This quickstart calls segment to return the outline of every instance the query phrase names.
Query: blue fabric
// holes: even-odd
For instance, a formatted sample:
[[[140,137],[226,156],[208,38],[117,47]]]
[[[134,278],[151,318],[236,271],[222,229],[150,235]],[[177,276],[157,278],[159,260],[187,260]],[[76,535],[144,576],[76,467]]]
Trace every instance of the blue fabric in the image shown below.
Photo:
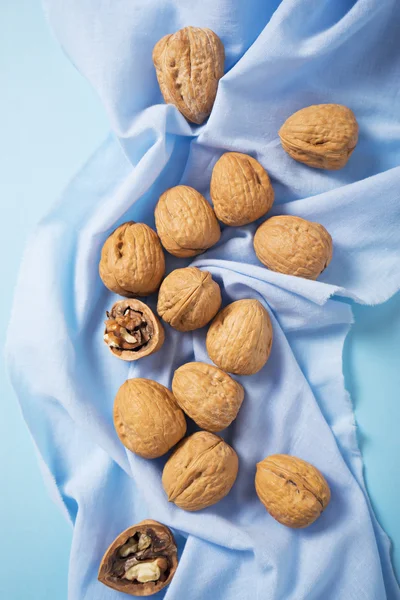
[[[108,113],[113,133],[71,184],[30,240],[22,266],[9,333],[8,356],[11,374],[27,422],[41,456],[43,469],[55,498],[74,526],[69,583],[69,600],[115,600],[121,596],[96,581],[98,565],[105,549],[120,531],[143,518],[151,517],[174,527],[181,552],[180,565],[171,586],[159,595],[169,600],[380,600],[400,597],[390,562],[388,540],[374,518],[364,485],[351,404],[344,387],[342,372],[342,346],[352,321],[351,307],[342,297],[370,304],[384,301],[400,288],[400,127],[398,117],[400,65],[398,60],[400,12],[395,0],[204,0],[200,2],[167,0],[45,0],[45,5],[52,27],[70,58],[95,88]],[[212,165],[224,149],[248,152],[260,160],[271,176],[276,195],[273,214],[294,214],[323,223],[334,239],[334,258],[317,283],[273,273],[259,265],[251,244],[256,225],[224,229],[219,244],[190,263],[210,271],[223,288],[224,303],[247,297],[258,298],[269,310],[275,331],[271,358],[259,375],[239,378],[247,393],[237,421],[223,434],[240,455],[239,477],[229,496],[211,508],[190,515],[167,502],[159,479],[165,458],[147,462],[123,448],[112,424],[112,404],[117,389],[127,377],[145,376],[170,386],[173,370],[190,359],[207,361],[204,330],[183,334],[166,327],[166,342],[161,351],[130,366],[110,355],[102,340],[104,314],[117,298],[105,289],[96,272],[102,244],[116,225],[130,219],[154,225],[153,211],[159,195],[167,188],[183,182],[208,196]],[[156,40],[188,24],[209,27],[221,36],[226,48],[226,68],[211,117],[202,127],[189,125],[174,107],[163,104],[150,57]],[[332,491],[331,504],[319,520],[307,530],[292,531],[269,517],[254,491],[255,463],[271,453],[291,453],[315,464],[326,476]],[[337,172],[314,170],[292,160],[281,148],[276,132],[287,117],[304,105],[338,102],[353,108],[360,126],[360,141],[346,168]],[[167,257],[168,271],[190,262]]]

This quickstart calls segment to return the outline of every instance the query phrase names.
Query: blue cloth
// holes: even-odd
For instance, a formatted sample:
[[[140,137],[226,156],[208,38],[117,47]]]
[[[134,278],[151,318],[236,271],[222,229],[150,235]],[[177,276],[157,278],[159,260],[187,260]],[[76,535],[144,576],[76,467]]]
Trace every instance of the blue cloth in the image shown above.
[[[180,566],[169,588],[159,595],[167,600],[378,600],[400,598],[389,557],[389,543],[374,516],[365,490],[351,404],[343,383],[342,346],[352,321],[351,306],[343,297],[370,304],[384,301],[400,288],[400,207],[399,42],[400,12],[394,0],[204,0],[200,3],[183,0],[84,0],[45,0],[45,7],[54,30],[67,54],[96,90],[109,115],[113,133],[74,180],[30,240],[21,269],[8,340],[8,357],[11,375],[53,495],[74,526],[69,583],[69,600],[115,600],[121,596],[96,581],[98,565],[106,547],[120,531],[147,516],[173,526],[180,548]],[[166,327],[166,342],[161,351],[130,366],[110,355],[102,340],[104,314],[117,298],[103,287],[96,268],[105,238],[118,224],[130,219],[154,225],[153,212],[158,197],[166,188],[183,182],[208,196],[211,169],[217,158],[226,149],[250,153],[261,161],[271,176],[276,196],[273,214],[294,214],[323,223],[334,239],[334,258],[317,283],[270,272],[258,263],[251,244],[256,225],[224,229],[219,244],[190,263],[211,271],[223,288],[224,303],[247,297],[258,298],[269,310],[275,331],[271,359],[258,375],[239,378],[247,393],[237,420],[223,435],[240,456],[239,477],[229,496],[213,507],[191,515],[168,503],[159,481],[165,458],[148,461],[131,454],[120,443],[112,423],[113,398],[126,377],[148,377],[170,386],[173,370],[188,360],[207,361],[204,330],[183,334]],[[150,57],[156,40],[186,25],[209,27],[222,37],[226,50],[226,69],[210,119],[201,127],[189,125],[174,107],[163,104]],[[290,453],[312,462],[325,474],[332,491],[332,502],[318,521],[306,530],[292,531],[269,517],[254,491],[255,463],[272,453]],[[345,104],[354,110],[360,126],[360,141],[346,168],[337,172],[314,170],[292,160],[282,149],[276,132],[287,117],[302,106],[330,102]],[[190,262],[167,257],[168,271]],[[156,297],[147,299],[154,309]]]

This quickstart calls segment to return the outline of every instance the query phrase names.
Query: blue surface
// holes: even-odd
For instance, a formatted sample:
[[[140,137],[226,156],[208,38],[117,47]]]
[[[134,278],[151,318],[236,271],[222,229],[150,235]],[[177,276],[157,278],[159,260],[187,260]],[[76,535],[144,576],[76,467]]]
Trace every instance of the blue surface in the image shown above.
[[[1,200],[3,210],[2,259],[1,334],[4,338],[15,279],[23,245],[34,224],[57,196],[70,177],[104,137],[107,130],[107,122],[99,103],[85,81],[78,75],[64,58],[45,25],[40,6],[29,2],[10,0],[0,6],[0,21],[3,26],[0,55],[3,87],[0,103],[3,115],[7,115],[2,128],[3,148],[0,170]],[[7,543],[7,555],[2,555],[0,563],[0,597],[8,600],[45,599],[57,600],[66,597],[66,574],[71,533],[68,527],[47,496],[39,472],[32,443],[20,417],[12,390],[6,381],[3,369],[1,380],[1,396],[3,403],[3,418],[0,425],[0,449],[3,487],[0,530]],[[366,467],[367,481],[376,511],[381,523],[395,542],[400,540],[397,499],[400,491],[400,477],[396,463],[400,452],[397,424],[400,414],[398,403],[400,328],[400,299],[399,295],[385,305],[374,308],[355,308],[356,323],[346,345],[345,368],[348,387],[353,395]],[[24,555],[31,556],[20,577],[20,563],[7,558],[17,556],[23,539]],[[21,164],[25,165],[26,177],[20,178]],[[400,559],[395,555],[399,573]]]

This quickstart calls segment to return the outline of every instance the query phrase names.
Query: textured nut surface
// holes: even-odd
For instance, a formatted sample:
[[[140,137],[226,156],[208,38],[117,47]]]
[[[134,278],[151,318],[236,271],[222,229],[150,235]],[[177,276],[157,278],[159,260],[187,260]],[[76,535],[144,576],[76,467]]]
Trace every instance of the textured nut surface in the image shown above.
[[[194,267],[173,270],[165,279],[160,288],[158,300],[157,311],[163,320],[179,331],[191,331],[205,326],[217,313],[221,304],[221,293],[219,285],[213,280],[210,273]]]
[[[175,105],[182,114],[190,121],[200,125],[210,115],[216,96],[219,79],[223,76],[224,68],[224,47],[218,36],[209,29],[190,27],[185,27],[174,34],[163,37],[155,46],[153,52],[153,59],[160,88],[165,102]]]
[[[243,387],[226,373],[215,366],[200,362],[191,362],[183,365],[175,371],[172,383],[172,388],[175,399],[186,414],[195,421],[198,426],[208,431],[217,432],[229,426],[236,417],[241,406],[244,396]]]
[[[257,373],[266,363],[270,354],[273,337],[273,332],[270,318],[268,313],[259,301],[252,299],[244,299],[231,303],[219,312],[209,327],[206,340],[207,351],[212,361],[220,368],[228,372],[240,375],[249,375]]]
[[[145,520],[129,528],[120,534],[109,547],[104,555],[100,565],[98,576],[99,581],[111,588],[135,596],[148,596],[156,593],[169,584],[173,577],[178,565],[177,548],[173,535],[169,528],[159,522],[151,520]]]
[[[127,380],[120,388],[116,396],[114,404],[114,423],[116,431],[122,443],[131,451],[145,458],[156,458],[162,456],[184,436],[186,431],[186,420],[172,393],[162,385],[154,381],[141,378]]]
[[[234,152],[230,152],[222,155],[215,165],[212,174],[210,192],[216,214],[219,220],[230,226],[240,226],[253,222],[267,213],[272,207],[274,199],[274,192],[268,175],[260,163],[249,155]]]
[[[105,324],[104,340],[113,354],[119,358],[126,361],[134,361],[158,351],[161,347],[164,341],[164,330],[160,322],[149,307],[142,302],[136,299],[120,300],[115,303],[110,311],[106,313],[107,317]]]
[[[165,249],[170,253],[178,257],[190,257],[200,254],[218,242],[221,234],[219,225],[214,212],[210,205],[202,195],[191,187],[180,185],[169,189],[163,193],[158,202],[155,211],[155,221],[158,234]]]
[[[312,167],[332,170],[336,170],[345,166],[358,141],[358,125],[353,112],[345,106],[336,104],[321,104],[304,108],[291,115],[280,129],[279,134],[283,148],[291,157]]]
[[[154,292],[158,289],[165,272],[165,261],[159,238],[155,232],[144,223],[127,222],[118,227],[107,239],[102,248],[99,270],[100,276],[105,286],[112,291],[120,295],[128,297],[139,296],[145,296]]]
[[[269,513],[280,523],[293,528],[303,528],[313,523],[327,506],[330,500],[330,489],[325,479],[318,469],[309,463],[296,457],[282,454],[269,456],[257,464],[257,470],[255,480],[256,492]]]
[[[298,217],[288,215],[273,217],[267,220],[257,229],[254,239],[254,249],[259,260],[271,270],[286,274],[315,280],[321,274],[331,261],[333,249],[331,236],[323,226],[317,223],[311,222]]]
[[[238,458],[236,452],[221,438],[209,432],[200,431],[184,439],[171,456],[164,467],[162,478],[162,483],[169,500],[181,508],[188,511],[197,511],[212,505],[216,503],[228,494],[236,479],[238,470]]]

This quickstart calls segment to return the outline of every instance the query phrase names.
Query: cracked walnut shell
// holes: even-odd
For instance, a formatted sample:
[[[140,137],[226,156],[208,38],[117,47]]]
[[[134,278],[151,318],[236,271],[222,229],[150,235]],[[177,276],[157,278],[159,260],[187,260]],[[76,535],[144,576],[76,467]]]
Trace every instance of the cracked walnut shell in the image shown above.
[[[104,554],[99,569],[98,578],[101,583],[117,591],[134,596],[149,596],[158,592],[170,583],[178,566],[177,549],[175,540],[170,529],[157,521],[145,520],[120,533]]]
[[[260,371],[267,361],[270,355],[273,337],[273,332],[270,318],[267,311],[259,301],[254,299],[243,299],[231,303],[218,313],[209,328],[206,340],[207,351],[212,361],[222,370],[239,375],[251,375]]]
[[[272,271],[314,280],[321,274],[331,261],[333,249],[331,236],[322,225],[294,216],[287,215],[273,217],[264,222],[257,230],[254,239],[254,249],[259,260]]]
[[[100,277],[107,288],[120,295],[128,297],[139,296],[146,296],[156,291],[159,287],[165,271],[165,263],[164,256],[158,236],[152,229],[145,224],[131,221],[123,224],[110,234],[103,246],[99,268]]]
[[[268,174],[257,160],[245,154],[234,152],[229,152],[222,155],[213,168],[210,189],[210,193],[216,215],[220,221],[229,226],[240,226],[248,224],[263,216],[271,209],[274,199],[274,192]]]
[[[161,195],[155,210],[155,220],[157,232],[165,249],[171,254],[178,257],[190,257],[200,254],[218,242],[221,234],[219,225],[212,207],[201,194],[189,186],[180,185],[169,189]]]
[[[296,457],[282,454],[269,456],[257,464],[257,470],[255,480],[256,491],[259,498],[269,513],[279,522],[289,527],[296,528],[303,528],[309,526],[318,518],[328,505],[330,500],[330,489],[325,479],[318,469],[309,463]]]
[[[345,166],[358,141],[358,125],[353,112],[345,106],[336,104],[321,104],[304,108],[291,115],[280,129],[279,134],[283,148],[292,158],[311,167],[333,170],[340,169]]]
[[[178,405],[172,393],[162,385],[154,381],[141,378],[127,380],[120,388],[116,396],[114,404],[114,426],[123,445],[134,453],[146,458],[156,458],[162,456],[180,440],[186,434],[186,422],[184,414]]]
[[[238,458],[236,452],[221,438],[209,432],[200,431],[184,439],[173,453],[165,465],[162,476],[162,483],[169,500],[181,508],[188,511],[197,511],[215,504],[227,495],[231,489],[236,479],[238,471]]]
[[[188,267],[172,271],[164,280],[159,291],[157,311],[163,320],[179,331],[191,331],[202,327],[209,323],[219,310],[221,303],[221,293],[219,285],[213,280],[211,274],[207,271],[203,271],[195,267]]]
[[[211,112],[216,96],[219,80],[224,74],[224,47],[219,37],[211,29],[192,27],[185,27],[177,32],[162,38],[155,46],[153,52],[153,59],[160,88],[166,103],[172,104],[190,121],[197,124],[202,124]]]

